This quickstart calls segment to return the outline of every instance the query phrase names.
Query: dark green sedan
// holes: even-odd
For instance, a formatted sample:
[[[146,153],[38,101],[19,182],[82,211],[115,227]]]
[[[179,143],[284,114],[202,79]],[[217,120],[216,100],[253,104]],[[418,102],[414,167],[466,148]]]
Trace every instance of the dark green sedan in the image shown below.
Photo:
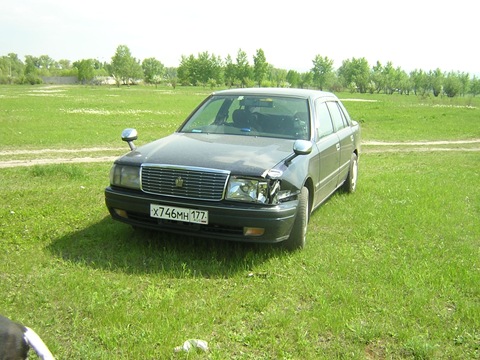
[[[314,90],[260,88],[217,91],[206,98],[173,134],[137,148],[133,142],[138,137],[135,129],[125,129],[121,137],[130,145],[131,151],[115,161],[110,173],[110,186],[105,189],[106,204],[112,217],[133,226],[225,240],[273,243],[282,242],[287,249],[293,250],[305,247],[308,220],[312,211],[320,205],[337,189],[342,188],[348,192],[356,191],[360,142],[360,129],[358,123],[353,120],[335,94]]]

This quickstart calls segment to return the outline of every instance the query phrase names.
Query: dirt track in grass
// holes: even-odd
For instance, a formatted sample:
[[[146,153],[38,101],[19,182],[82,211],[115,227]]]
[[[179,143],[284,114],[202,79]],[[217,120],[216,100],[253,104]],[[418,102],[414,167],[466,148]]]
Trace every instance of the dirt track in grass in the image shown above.
[[[126,147],[119,148],[94,147],[90,148],[70,149],[48,149],[26,150],[8,150],[0,151],[0,168],[23,167],[28,166],[54,164],[108,162],[112,162],[118,157],[128,151]],[[480,139],[473,139],[471,140],[433,141],[397,142],[367,141],[362,142],[361,154],[396,152],[480,152]]]

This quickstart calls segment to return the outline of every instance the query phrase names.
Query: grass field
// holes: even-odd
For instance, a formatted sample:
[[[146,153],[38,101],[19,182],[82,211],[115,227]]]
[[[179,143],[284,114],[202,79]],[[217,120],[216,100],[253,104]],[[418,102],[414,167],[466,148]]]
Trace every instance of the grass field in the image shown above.
[[[103,196],[111,163],[101,159],[120,155],[129,149],[119,138],[123,128],[136,127],[140,135],[137,145],[171,133],[210,90],[190,88],[180,89],[77,87],[4,87],[0,87],[0,162],[45,160],[54,164],[0,168],[0,220],[0,313],[36,329],[58,359],[480,359],[480,160],[480,134],[480,98],[441,99],[406,96],[339,94],[353,118],[360,120],[365,144],[361,155],[359,185],[355,195],[336,194],[311,216],[306,249],[291,254],[273,246],[232,243],[137,231],[109,219]],[[174,349],[188,339],[202,339],[209,343],[209,352],[174,353]],[[432,145],[381,144],[376,142],[406,142],[446,141]],[[90,157],[99,162],[73,163],[77,157]]]

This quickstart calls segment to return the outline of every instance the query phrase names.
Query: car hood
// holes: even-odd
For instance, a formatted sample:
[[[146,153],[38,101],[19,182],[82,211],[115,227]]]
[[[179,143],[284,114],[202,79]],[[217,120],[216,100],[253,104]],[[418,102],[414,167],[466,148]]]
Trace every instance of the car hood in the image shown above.
[[[140,147],[117,160],[117,163],[123,163],[136,164],[149,163],[201,167],[206,168],[228,170],[233,173],[256,176],[260,176],[267,170],[271,169],[293,153],[294,140],[218,134],[210,134],[174,133],[174,134]]]

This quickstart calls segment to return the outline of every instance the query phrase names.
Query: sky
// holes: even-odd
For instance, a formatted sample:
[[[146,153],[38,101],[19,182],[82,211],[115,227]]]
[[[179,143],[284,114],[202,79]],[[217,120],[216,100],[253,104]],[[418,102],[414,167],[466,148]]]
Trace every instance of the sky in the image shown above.
[[[84,0],[80,1],[62,0],[0,0],[0,57],[14,52],[23,60],[26,55],[38,56],[47,55],[56,60],[67,59],[73,61],[91,58],[109,62],[119,45],[125,45],[130,49],[132,56],[141,61],[146,58],[154,57],[168,67],[178,67],[182,57],[207,52],[223,59],[230,55],[234,62],[240,49],[246,53],[251,65],[258,48],[264,51],[267,62],[277,68],[302,72],[311,70],[313,58],[318,55],[332,59],[337,70],[345,59],[365,58],[372,67],[378,60],[383,65],[390,62],[408,72],[416,69],[466,72],[472,74],[480,74],[480,32],[477,0],[434,1],[430,0],[339,0],[335,1],[313,0],[298,0],[287,2],[276,0],[245,0],[241,1],[217,0]]]

